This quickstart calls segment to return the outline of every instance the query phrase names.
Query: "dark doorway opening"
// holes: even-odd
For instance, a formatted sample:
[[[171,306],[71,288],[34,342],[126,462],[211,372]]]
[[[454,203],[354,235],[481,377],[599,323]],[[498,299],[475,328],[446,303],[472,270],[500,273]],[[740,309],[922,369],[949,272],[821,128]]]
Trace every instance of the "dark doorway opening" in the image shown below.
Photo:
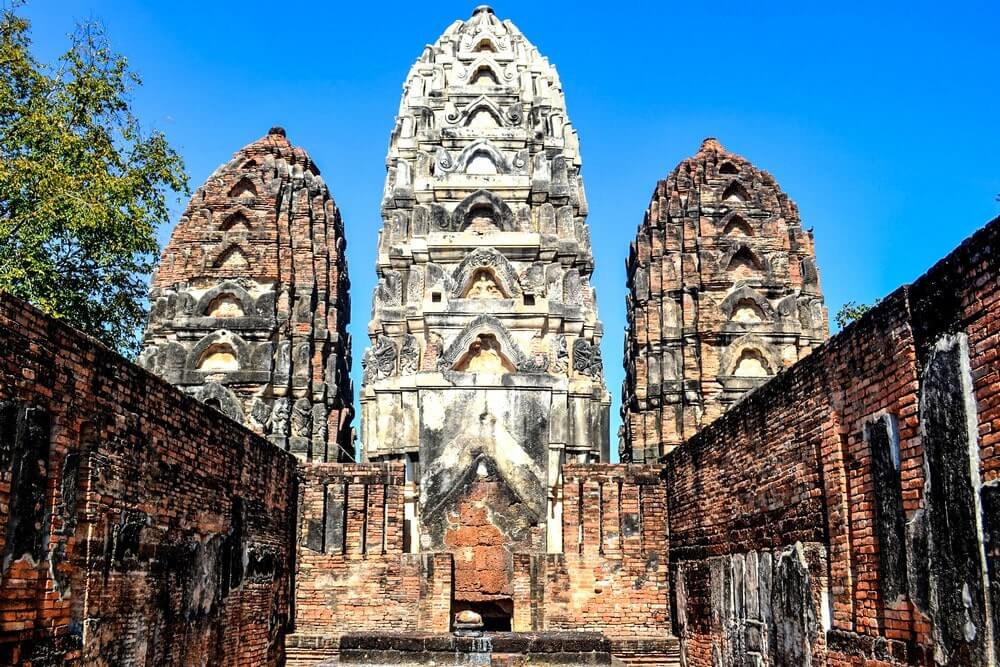
[[[512,627],[513,601],[507,598],[493,600],[477,601],[455,600],[453,604],[455,614],[466,610],[470,610],[479,614],[482,618],[485,631],[500,632],[510,632]]]

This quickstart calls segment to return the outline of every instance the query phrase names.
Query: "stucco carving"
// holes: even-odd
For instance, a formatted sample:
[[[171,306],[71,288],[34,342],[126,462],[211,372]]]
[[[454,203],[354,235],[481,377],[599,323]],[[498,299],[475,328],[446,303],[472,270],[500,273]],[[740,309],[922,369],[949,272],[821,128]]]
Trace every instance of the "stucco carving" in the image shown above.
[[[197,190],[165,249],[150,291],[151,313],[139,361],[154,372],[261,433],[271,435],[276,444],[312,460],[348,458],[354,447],[350,423],[353,412],[349,374],[330,370],[340,364],[349,368],[346,328],[350,316],[346,294],[349,283],[343,251],[343,225],[324,181],[306,152],[290,144],[281,128],[273,128],[266,136],[242,148]],[[268,407],[276,392],[288,392],[298,408],[297,442],[288,441],[288,406],[277,405],[273,415]],[[306,412],[325,424],[330,414],[342,430],[316,439],[305,433]],[[332,334],[333,345],[315,349],[312,340],[324,340]],[[293,205],[299,201],[310,201],[309,207]],[[330,267],[316,272],[315,266]]]
[[[754,387],[823,342],[828,335],[811,231],[804,230],[796,206],[779,187],[772,176],[707,138],[696,155],[686,160],[658,184],[627,261],[630,315],[623,391],[624,455],[639,462],[656,460],[708,424]],[[692,229],[690,220],[701,221]]]
[[[482,282],[482,269],[488,269],[491,277],[495,279],[499,294],[490,293],[497,298],[520,295],[521,289],[516,271],[510,262],[500,253],[492,248],[477,248],[464,258],[455,270],[453,276],[454,286],[451,294],[456,297],[468,296],[477,282]]]

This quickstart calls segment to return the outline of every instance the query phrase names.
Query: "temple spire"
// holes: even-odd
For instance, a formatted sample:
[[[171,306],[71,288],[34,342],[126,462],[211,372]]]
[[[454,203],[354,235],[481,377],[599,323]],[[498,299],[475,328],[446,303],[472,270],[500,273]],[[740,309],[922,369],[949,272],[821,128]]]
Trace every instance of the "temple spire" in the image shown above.
[[[820,288],[812,233],[802,229],[798,209],[770,176],[711,137],[705,139],[696,154],[683,162],[657,186],[628,258],[629,320],[624,359],[626,374],[622,392],[623,441],[622,459],[653,462],[719,416],[746,393],[814,349],[828,337],[827,313]]]
[[[139,363],[306,460],[352,460],[353,438],[350,424],[353,413],[348,342],[349,300],[343,222],[317,167],[305,151],[290,143],[283,128],[274,126],[264,136],[241,149],[196,191],[164,250],[150,293],[151,313]]]

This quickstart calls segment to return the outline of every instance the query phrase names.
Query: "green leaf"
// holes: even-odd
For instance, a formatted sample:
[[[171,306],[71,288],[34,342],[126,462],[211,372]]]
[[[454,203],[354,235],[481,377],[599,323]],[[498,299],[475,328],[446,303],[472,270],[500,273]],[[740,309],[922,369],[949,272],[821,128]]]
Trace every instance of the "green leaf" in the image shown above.
[[[0,288],[79,328],[127,355],[138,351],[138,329],[144,321],[147,278],[159,253],[155,230],[168,220],[168,196],[189,193],[183,161],[160,132],[144,132],[132,110],[131,92],[141,83],[123,56],[114,52],[101,25],[91,22],[78,25],[70,38],[69,48],[53,66],[40,63],[31,53],[30,24],[16,13],[17,5],[4,11],[0,20]]]

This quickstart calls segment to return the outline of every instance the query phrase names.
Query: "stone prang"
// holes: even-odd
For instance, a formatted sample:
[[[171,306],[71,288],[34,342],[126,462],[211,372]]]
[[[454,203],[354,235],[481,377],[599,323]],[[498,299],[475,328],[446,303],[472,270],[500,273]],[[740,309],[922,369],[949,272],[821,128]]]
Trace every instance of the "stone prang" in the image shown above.
[[[378,276],[369,333],[372,342],[363,359],[362,428],[365,455],[368,461],[406,460],[420,494],[410,531],[422,550],[440,550],[447,543],[460,546],[445,530],[465,493],[483,494],[512,509],[509,524],[499,529],[505,548],[543,551],[560,543],[558,476],[562,461],[593,462],[608,457],[608,404],[599,345],[602,332],[590,279],[593,267],[577,134],[569,120],[558,72],[510,21],[500,21],[489,7],[481,6],[468,20],[455,22],[420,57],[408,75],[389,148],[377,266]],[[476,591],[475,597],[510,595],[508,582],[497,580]]]
[[[625,346],[625,378],[622,397],[623,460],[655,461],[717,418],[746,393],[810,352],[828,337],[827,314],[819,284],[812,231],[803,229],[797,207],[779,187],[772,176],[708,138],[694,156],[682,162],[668,178],[658,183],[627,260],[628,293],[626,310],[629,322]]]
[[[150,292],[151,312],[139,363],[303,459],[325,461],[350,460],[353,456],[350,343],[345,329],[349,320],[348,280],[342,219],[318,169],[305,151],[290,144],[282,128],[273,128],[266,136],[241,149],[197,190],[166,246]]]
[[[811,234],[773,178],[711,139],[658,185],[629,256],[622,462],[608,463],[608,415],[579,152],[556,72],[514,26],[483,5],[426,48],[409,75],[391,139],[361,397],[364,461],[353,460],[347,280],[342,222],[314,163],[277,128],[240,151],[196,192],[164,252],[151,292],[152,311],[139,367],[21,300],[0,296],[0,665],[300,667],[339,665],[643,665],[665,667],[996,667],[1000,654],[1000,217],[989,223],[913,283],[899,288],[830,340]]]

